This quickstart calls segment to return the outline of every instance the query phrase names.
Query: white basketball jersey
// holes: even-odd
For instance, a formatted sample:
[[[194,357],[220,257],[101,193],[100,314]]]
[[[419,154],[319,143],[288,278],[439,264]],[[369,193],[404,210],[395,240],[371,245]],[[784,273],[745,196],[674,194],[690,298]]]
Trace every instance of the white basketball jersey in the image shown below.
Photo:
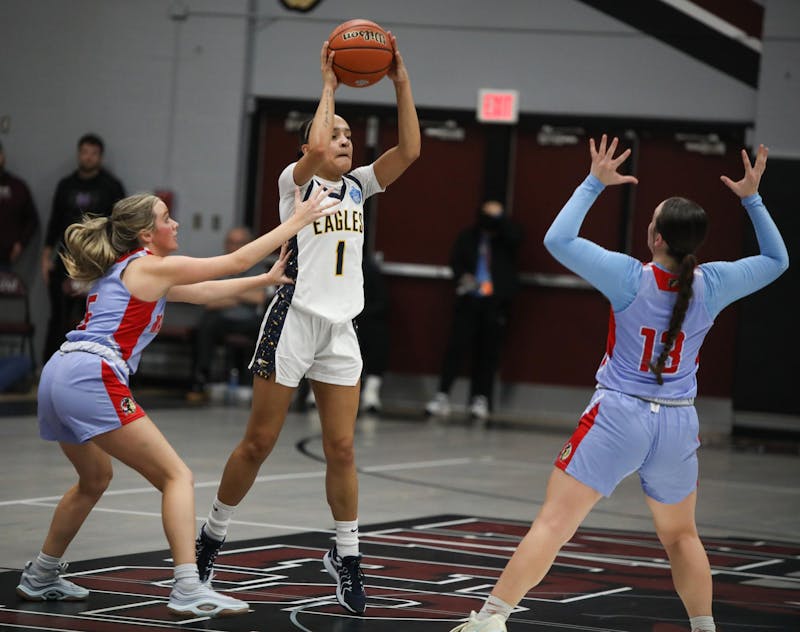
[[[332,322],[344,322],[352,319],[363,310],[364,302],[362,263],[363,236],[365,225],[363,202],[375,193],[383,191],[375,176],[373,166],[369,165],[350,171],[337,182],[330,182],[315,176],[311,181],[300,186],[302,198],[306,200],[315,187],[324,186],[330,190],[330,196],[340,200],[334,213],[303,228],[291,242],[291,258],[287,268],[287,275],[295,279],[294,288],[284,287],[281,291],[289,290],[292,307],[321,317]],[[285,168],[279,178],[280,212],[281,223],[286,221],[294,211],[294,162]]]

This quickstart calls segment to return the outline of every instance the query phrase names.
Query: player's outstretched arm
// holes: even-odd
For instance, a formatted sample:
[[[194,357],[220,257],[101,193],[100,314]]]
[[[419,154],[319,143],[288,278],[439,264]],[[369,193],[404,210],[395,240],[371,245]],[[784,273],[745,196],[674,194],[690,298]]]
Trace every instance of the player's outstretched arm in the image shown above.
[[[256,265],[307,225],[333,212],[331,208],[339,203],[337,199],[328,197],[328,189],[319,187],[307,200],[302,202],[299,187],[295,191],[295,212],[289,219],[267,233],[244,245],[232,253],[208,258],[198,258],[182,256],[152,257],[143,257],[131,263],[126,272],[125,283],[133,295],[142,300],[155,300],[163,296],[174,286],[193,284],[243,272]]]
[[[545,236],[544,245],[556,260],[594,286],[608,298],[615,310],[619,309],[628,304],[635,293],[635,289],[641,269],[641,263],[625,254],[608,250],[593,242],[578,236],[583,221],[589,209],[607,184],[639,183],[635,177],[619,174],[618,169],[631,153],[627,150],[614,157],[619,141],[615,137],[609,145],[607,136],[603,134],[598,148],[592,138],[589,143],[591,162],[590,174],[578,187],[559,213]]]
[[[713,318],[729,304],[764,287],[779,277],[789,266],[788,252],[784,241],[758,193],[759,184],[766,167],[768,150],[764,145],[759,145],[754,163],[751,163],[746,150],[742,149],[741,154],[744,167],[743,177],[736,182],[724,175],[719,178],[729,189],[739,197],[753,225],[760,251],[759,255],[747,257],[731,262],[710,262],[702,265],[708,289],[706,303],[709,312]]]
[[[223,303],[227,300],[240,297],[246,293],[261,289],[260,293],[254,294],[263,301],[263,288],[274,285],[293,284],[293,280],[285,275],[285,269],[292,251],[288,249],[288,243],[283,243],[279,256],[268,272],[257,275],[239,278],[209,281],[186,285],[173,286],[167,293],[167,300],[171,301],[198,304]],[[256,304],[256,300],[251,301]]]
[[[332,65],[336,51],[329,51],[329,43],[326,39],[323,43],[320,55],[320,67],[323,85],[320,100],[313,119],[309,133],[307,150],[298,161],[293,173],[295,184],[304,184],[311,179],[325,160],[327,149],[333,133],[335,110],[335,101],[334,94],[339,84]]]
[[[398,112],[398,144],[381,155],[376,161],[374,167],[376,177],[381,186],[385,188],[394,182],[420,155],[421,143],[421,135],[408,72],[402,56],[398,50],[396,37],[388,32],[394,51],[394,59],[387,75],[394,83],[396,95]]]

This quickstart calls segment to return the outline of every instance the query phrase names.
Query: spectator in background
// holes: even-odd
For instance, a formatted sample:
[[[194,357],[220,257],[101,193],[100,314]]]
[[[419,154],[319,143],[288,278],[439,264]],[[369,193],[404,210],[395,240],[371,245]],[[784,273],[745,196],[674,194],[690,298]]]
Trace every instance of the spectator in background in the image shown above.
[[[492,410],[494,378],[498,364],[500,349],[509,314],[511,299],[517,288],[517,258],[522,238],[521,229],[506,218],[502,203],[496,200],[485,200],[479,209],[476,223],[460,233],[454,245],[450,263],[456,283],[456,297],[452,328],[444,358],[438,392],[426,406],[426,414],[446,416],[450,413],[449,391],[458,373],[463,353],[467,349],[472,355],[470,398],[470,415],[484,421]]]
[[[209,377],[216,344],[221,341],[226,334],[244,334],[252,339],[251,345],[255,344],[267,295],[264,287],[254,287],[239,294],[215,300],[207,303],[197,329],[195,343],[195,360],[192,389],[186,398],[197,401],[206,399],[206,383]],[[239,226],[230,229],[226,236],[224,246],[227,255],[253,240],[253,235],[248,227]],[[260,264],[245,272],[228,278],[237,278],[260,275],[263,271]],[[239,378],[252,379],[250,372],[239,367]],[[274,294],[274,287],[266,289]]]
[[[63,249],[63,234],[70,224],[80,222],[86,213],[96,216],[110,216],[114,204],[125,196],[123,185],[116,177],[102,167],[104,144],[101,138],[95,134],[87,133],[80,138],[77,145],[77,170],[59,181],[53,198],[52,211],[47,228],[41,262],[42,274],[47,287],[51,310],[43,356],[45,361],[57,350],[74,324],[71,320],[74,314],[79,318],[83,313],[83,297],[77,297],[64,289],[64,281],[69,277],[58,253]]]
[[[389,301],[388,293],[378,264],[373,256],[365,251],[362,260],[365,302],[363,311],[356,317],[359,339],[364,365],[360,406],[362,411],[377,413],[381,412],[382,406],[380,390],[388,363],[389,335],[388,321]]]
[[[6,158],[2,144],[0,142],[0,269],[10,270],[19,258],[33,236],[39,223],[38,214],[28,187],[23,180],[8,172],[5,168]]]

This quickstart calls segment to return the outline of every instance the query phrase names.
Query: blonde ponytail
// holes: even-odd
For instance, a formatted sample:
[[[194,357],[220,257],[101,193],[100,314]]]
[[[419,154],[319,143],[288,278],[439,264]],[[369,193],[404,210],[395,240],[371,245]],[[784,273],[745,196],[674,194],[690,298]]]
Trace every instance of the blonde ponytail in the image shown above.
[[[137,194],[123,199],[116,203],[109,218],[103,217],[84,216],[83,221],[69,226],[66,231],[64,239],[66,250],[61,256],[69,276],[77,281],[91,283],[103,276],[108,269],[121,255],[140,247],[139,236],[143,230],[152,230],[156,224],[153,209],[159,198],[150,194]]]

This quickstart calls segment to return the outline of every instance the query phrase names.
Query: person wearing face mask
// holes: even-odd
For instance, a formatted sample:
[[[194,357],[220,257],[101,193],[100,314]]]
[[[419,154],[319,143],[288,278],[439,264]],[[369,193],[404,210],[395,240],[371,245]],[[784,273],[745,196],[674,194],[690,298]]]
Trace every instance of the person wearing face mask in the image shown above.
[[[455,282],[455,299],[453,323],[441,370],[438,391],[425,407],[427,415],[448,416],[451,409],[449,392],[458,373],[464,351],[473,354],[470,386],[470,415],[477,420],[486,420],[492,410],[493,386],[502,341],[508,318],[511,300],[517,289],[517,259],[522,239],[521,229],[509,220],[502,203],[493,199],[486,199],[479,207],[475,223],[461,232],[456,240],[451,255],[450,264]]]

